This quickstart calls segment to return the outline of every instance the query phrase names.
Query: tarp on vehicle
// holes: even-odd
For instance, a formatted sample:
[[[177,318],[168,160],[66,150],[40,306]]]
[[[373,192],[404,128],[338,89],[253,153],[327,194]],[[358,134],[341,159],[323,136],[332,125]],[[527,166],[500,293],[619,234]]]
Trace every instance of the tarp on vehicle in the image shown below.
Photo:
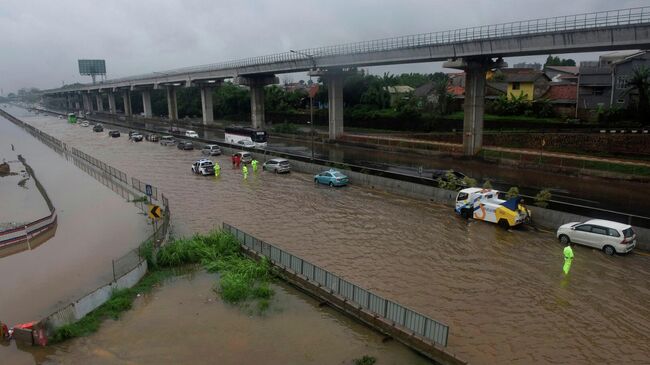
[[[500,204],[503,206],[507,208],[512,211],[516,211],[522,199],[521,197],[517,196],[518,197],[514,197]]]

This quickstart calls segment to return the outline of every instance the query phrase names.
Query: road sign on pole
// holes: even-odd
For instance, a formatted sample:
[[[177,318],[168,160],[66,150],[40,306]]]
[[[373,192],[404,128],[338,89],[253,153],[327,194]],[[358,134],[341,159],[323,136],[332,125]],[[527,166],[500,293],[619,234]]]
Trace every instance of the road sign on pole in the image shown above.
[[[154,219],[158,219],[162,217],[162,212],[160,206],[152,204],[149,204],[148,209],[148,214],[149,218]]]
[[[152,195],[152,186],[148,184],[146,184],[145,187],[145,191],[147,196],[151,197]]]

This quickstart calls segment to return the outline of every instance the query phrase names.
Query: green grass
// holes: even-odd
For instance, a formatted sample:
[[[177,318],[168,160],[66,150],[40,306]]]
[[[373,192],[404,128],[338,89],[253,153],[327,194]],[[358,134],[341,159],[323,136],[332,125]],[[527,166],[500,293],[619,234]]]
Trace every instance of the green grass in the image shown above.
[[[135,198],[132,200],[130,201],[133,202],[148,202],[149,200],[147,196],[140,196],[142,197]]]
[[[164,280],[179,273],[178,269],[192,265],[198,265],[210,272],[218,272],[220,276],[219,284],[215,290],[225,302],[236,304],[244,302],[256,301],[259,312],[266,310],[274,293],[270,286],[272,275],[271,265],[266,258],[258,262],[244,256],[241,252],[239,242],[231,234],[221,231],[215,231],[205,235],[195,235],[190,238],[178,239],[172,241],[156,252],[151,241],[147,241],[140,246],[139,255],[147,260],[149,271],[133,288],[114,290],[109,300],[78,321],[58,328],[50,338],[53,343],[87,335],[98,330],[103,320],[110,318],[118,319],[121,313],[130,309],[134,300],[138,294],[147,293]]]
[[[531,122],[550,123],[567,124],[560,119],[554,118],[541,118],[522,115],[501,116],[497,115],[488,114],[484,114],[484,121],[501,121],[505,122],[514,121],[526,121]],[[464,120],[464,111],[458,111],[445,116],[444,117],[445,119],[456,120]]]
[[[114,319],[118,319],[121,313],[131,308],[134,299],[140,294],[149,292],[166,278],[173,275],[173,271],[168,269],[152,271],[145,275],[133,288],[114,290],[109,300],[88,314],[80,320],[74,323],[62,326],[55,331],[50,338],[51,343],[57,343],[65,340],[83,336],[90,334],[98,330],[103,320],[110,318]]]
[[[372,365],[376,363],[376,358],[372,356],[365,355],[361,358],[355,359],[353,361],[354,365]]]

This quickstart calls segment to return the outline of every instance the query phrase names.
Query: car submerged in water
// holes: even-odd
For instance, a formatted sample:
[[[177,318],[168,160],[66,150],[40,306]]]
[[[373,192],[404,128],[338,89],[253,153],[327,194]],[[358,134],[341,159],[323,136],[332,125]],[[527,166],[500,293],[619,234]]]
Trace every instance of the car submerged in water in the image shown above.
[[[331,186],[331,187],[336,186],[346,186],[349,182],[349,178],[345,175],[338,171],[333,169],[329,169],[331,170],[324,171],[314,176],[314,182],[317,184],[323,184]]]
[[[505,229],[517,226],[531,219],[530,211],[524,206],[522,198],[518,196],[505,200],[499,198],[500,191],[489,189],[473,187],[460,190],[457,195],[455,206],[455,212],[464,218],[468,219],[470,218],[495,223]]]

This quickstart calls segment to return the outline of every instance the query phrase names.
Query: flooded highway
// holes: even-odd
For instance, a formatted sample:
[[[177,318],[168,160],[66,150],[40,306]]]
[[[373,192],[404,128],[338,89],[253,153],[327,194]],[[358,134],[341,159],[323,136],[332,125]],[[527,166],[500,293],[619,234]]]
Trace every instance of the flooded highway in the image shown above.
[[[461,172],[480,181],[489,180],[496,189],[508,190],[512,186],[518,186],[521,193],[533,196],[541,189],[550,189],[554,200],[563,202],[638,215],[647,216],[647,208],[650,204],[650,196],[636,193],[646,188],[644,182],[605,180],[588,176],[575,177],[550,172],[529,170],[524,174],[517,168],[478,161],[441,156],[425,156],[415,153],[391,152],[348,145],[315,143],[314,154],[316,158],[380,169],[407,175],[419,176],[419,170],[422,169],[422,176],[430,177],[432,170],[453,170]],[[286,139],[271,134],[268,149],[307,157],[311,157],[311,142],[303,139]],[[202,137],[222,141],[224,137],[223,131],[205,128],[196,128],[197,133]],[[166,131],[167,127],[160,124],[135,123],[142,127]]]
[[[57,210],[58,224],[55,232],[23,246],[11,248],[0,252],[0,320],[11,325],[40,319],[73,300],[112,280],[112,259],[117,258],[136,247],[149,233],[147,222],[136,208],[83,172],[17,126],[0,117],[0,154],[9,153],[11,144],[15,145],[15,152],[23,155],[48,193]],[[21,219],[31,219],[50,213],[35,187],[33,193],[39,199],[29,198],[40,203],[28,204],[10,195],[3,185],[14,182],[0,178],[0,208],[3,217],[9,217],[14,210]],[[0,345],[0,363],[11,364],[13,358],[19,354]]]
[[[51,117],[30,115],[21,119],[125,172],[157,185],[170,200],[175,232],[180,235],[208,231],[225,221],[342,276],[346,279],[450,325],[449,350],[474,364],[515,363],[647,363],[650,347],[650,285],[647,280],[650,273],[650,257],[643,253],[609,257],[588,248],[578,247],[570,276],[566,280],[561,273],[562,249],[551,233],[522,230],[505,231],[486,223],[460,220],[448,207],[355,186],[337,189],[314,185],[312,177],[301,173],[278,175],[259,172],[244,181],[239,170],[231,170],[229,158],[223,156],[216,158],[222,166],[221,178],[195,176],[190,173],[190,164],[201,156],[198,151],[184,151],[147,142],[133,143],[124,136],[116,138]]]

